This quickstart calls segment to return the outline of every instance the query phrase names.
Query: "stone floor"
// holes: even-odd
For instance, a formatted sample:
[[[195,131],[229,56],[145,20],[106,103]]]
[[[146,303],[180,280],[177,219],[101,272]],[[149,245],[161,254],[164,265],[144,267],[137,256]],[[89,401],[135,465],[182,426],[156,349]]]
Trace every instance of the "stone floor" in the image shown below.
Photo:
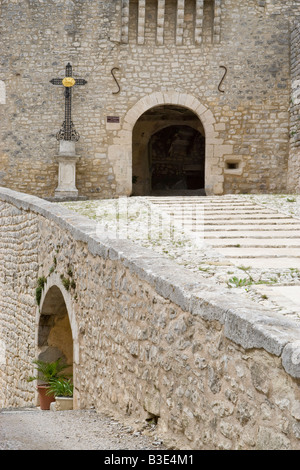
[[[113,237],[126,238],[158,252],[194,272],[200,272],[203,276],[237,291],[248,298],[300,321],[300,196],[278,195],[233,195],[208,197],[183,195],[177,196],[157,196],[122,198],[115,200],[106,200],[65,203],[69,208],[98,221],[99,231]]]
[[[103,414],[97,413],[93,410],[77,410],[53,412],[49,411],[42,411],[38,408],[23,408],[19,409],[0,409],[0,450],[129,450],[150,450],[154,451],[166,449],[162,441],[156,434],[155,425],[130,425],[124,424]]]

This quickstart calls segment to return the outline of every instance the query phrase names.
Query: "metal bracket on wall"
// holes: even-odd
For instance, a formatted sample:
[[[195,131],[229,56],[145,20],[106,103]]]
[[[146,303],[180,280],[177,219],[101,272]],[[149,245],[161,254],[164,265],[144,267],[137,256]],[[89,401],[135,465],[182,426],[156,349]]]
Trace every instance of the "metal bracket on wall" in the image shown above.
[[[118,87],[118,91],[112,93],[112,94],[116,94],[120,93],[121,89],[119,84],[118,81],[115,76],[114,71],[118,71],[121,70],[117,67],[115,67],[111,69],[111,73]]]
[[[221,89],[221,86],[227,74],[227,70],[228,71],[226,66],[220,66],[221,69],[222,67],[225,71],[223,76],[218,86],[218,90],[222,93],[226,92],[225,91]]]

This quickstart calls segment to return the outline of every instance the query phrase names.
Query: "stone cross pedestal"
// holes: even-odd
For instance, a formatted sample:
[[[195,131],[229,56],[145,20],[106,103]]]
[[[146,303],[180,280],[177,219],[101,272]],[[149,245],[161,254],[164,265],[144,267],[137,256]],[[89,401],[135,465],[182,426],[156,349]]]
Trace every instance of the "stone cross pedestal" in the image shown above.
[[[59,154],[55,157],[59,164],[58,179],[58,186],[55,191],[55,197],[78,197],[78,191],[76,187],[76,164],[80,157],[81,156],[76,155],[75,146],[75,141],[60,140],[60,147]]]

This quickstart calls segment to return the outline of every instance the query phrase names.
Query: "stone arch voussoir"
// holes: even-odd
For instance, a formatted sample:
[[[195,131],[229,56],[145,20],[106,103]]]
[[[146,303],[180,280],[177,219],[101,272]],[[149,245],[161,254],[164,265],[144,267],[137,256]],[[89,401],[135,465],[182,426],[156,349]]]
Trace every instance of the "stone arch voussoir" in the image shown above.
[[[214,128],[215,120],[211,111],[196,98],[192,95],[174,91],[169,92],[156,92],[142,98],[129,110],[125,116],[124,121],[127,130],[131,129],[132,130],[139,117],[151,108],[162,105],[176,105],[188,108],[198,116],[204,127],[206,135],[214,133]]]

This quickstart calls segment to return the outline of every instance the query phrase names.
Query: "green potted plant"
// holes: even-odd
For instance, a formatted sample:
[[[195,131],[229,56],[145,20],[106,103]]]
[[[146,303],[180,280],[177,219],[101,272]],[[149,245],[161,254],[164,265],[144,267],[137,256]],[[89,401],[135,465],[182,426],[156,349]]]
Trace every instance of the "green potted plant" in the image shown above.
[[[55,407],[56,411],[60,411],[69,410],[73,409],[73,384],[70,379],[60,377],[58,378],[52,379],[49,385],[49,388],[47,392],[48,395],[54,395],[56,404],[55,403]]]
[[[30,382],[36,380],[38,381],[37,390],[38,388],[40,405],[41,410],[49,410],[51,402],[55,401],[54,393],[47,393],[50,385],[53,380],[60,378],[66,378],[69,376],[63,373],[64,370],[70,366],[62,362],[62,358],[60,358],[55,361],[49,362],[38,360],[34,360],[33,362],[36,366],[37,376],[31,376],[27,379],[29,383]]]

